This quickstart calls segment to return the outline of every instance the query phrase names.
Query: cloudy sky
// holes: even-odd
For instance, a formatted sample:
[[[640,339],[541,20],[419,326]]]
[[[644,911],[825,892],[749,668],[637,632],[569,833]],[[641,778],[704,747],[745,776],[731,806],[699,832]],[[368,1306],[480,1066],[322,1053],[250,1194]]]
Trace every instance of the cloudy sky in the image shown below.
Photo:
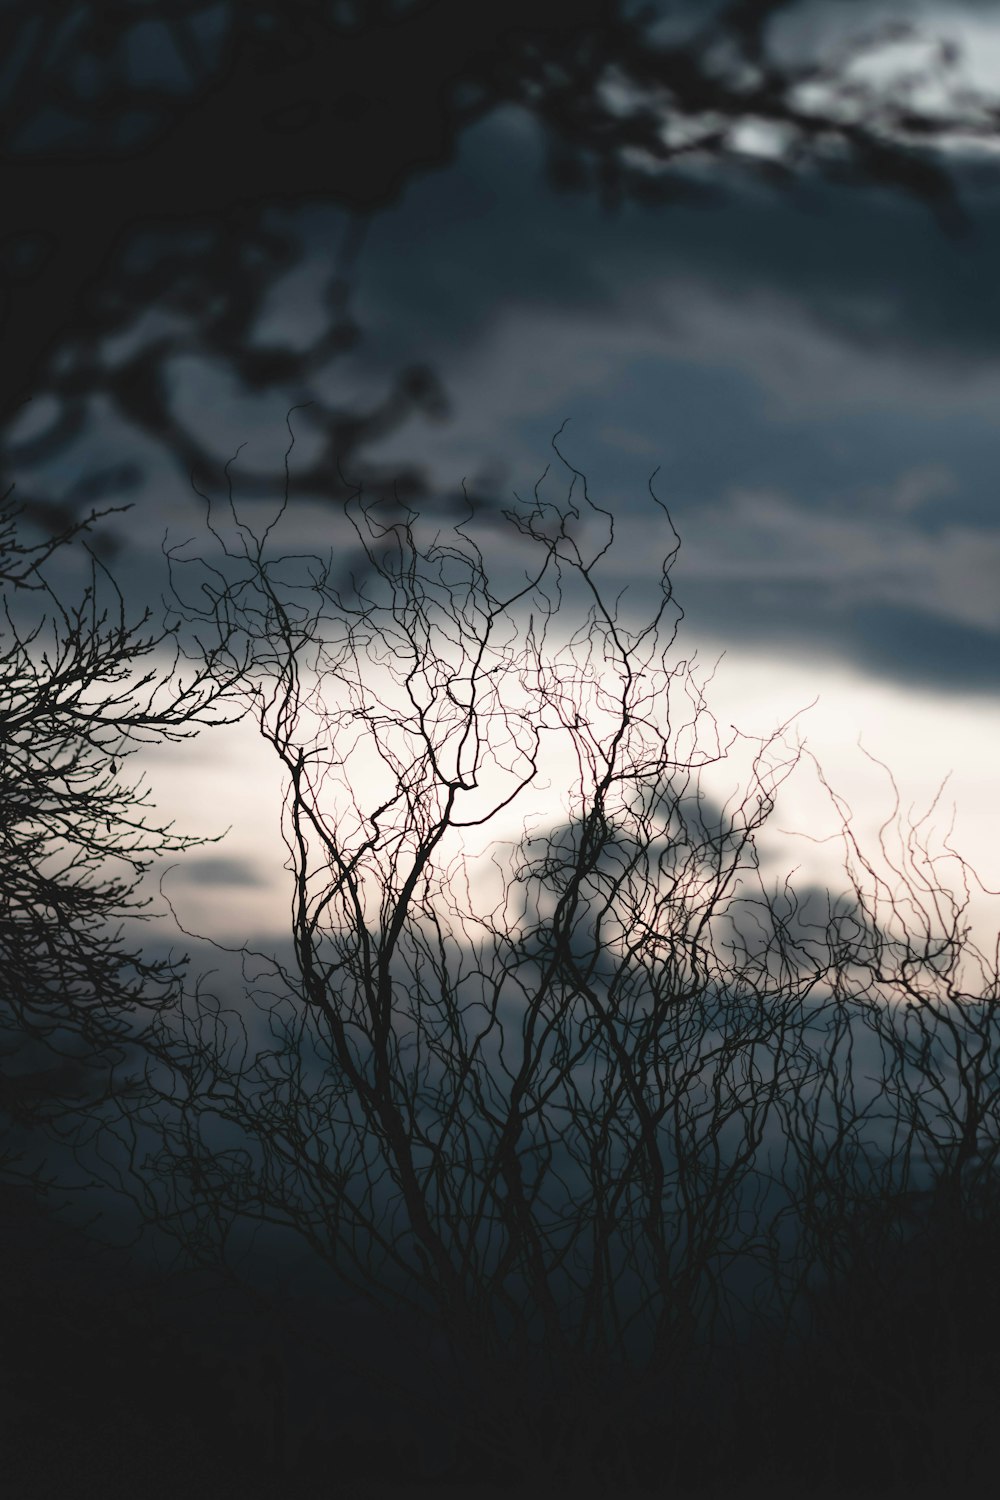
[[[893,768],[905,806],[925,803],[948,772],[947,805],[956,804],[956,840],[989,884],[1000,887],[1000,820],[993,768],[1000,731],[1000,291],[1000,188],[995,157],[984,151],[957,162],[970,229],[949,236],[921,204],[884,192],[807,182],[785,194],[730,171],[711,201],[604,212],[590,196],[552,193],[537,125],[511,108],[468,130],[453,164],[410,182],[398,203],[368,223],[352,272],[351,309],[363,332],[358,348],[331,367],[330,392],[355,401],[377,393],[400,366],[424,359],[439,372],[450,406],[442,422],[416,416],[371,452],[381,464],[421,462],[442,486],[488,480],[500,495],[526,494],[553,456],[551,438],[566,423],[559,445],[621,524],[612,567],[641,610],[661,537],[646,487],[651,477],[683,540],[673,584],[686,614],[677,650],[717,670],[709,697],[718,718],[756,736],[816,700],[797,727],[869,834],[892,808],[890,784],[857,743]],[[274,767],[246,728],[148,757],[155,797],[188,826],[234,825],[225,845],[185,860],[171,880],[180,913],[215,930],[280,929],[285,915]],[[269,465],[286,446],[285,403],[249,399],[216,371],[190,362],[173,370],[176,406],[217,441]],[[119,569],[138,591],[157,586],[161,537],[198,536],[204,514],[181,477],[150,451],[147,482],[125,527]],[[276,292],[260,336],[309,337],[346,222],[336,211],[299,210],[309,252]],[[1000,70],[1000,25],[990,7],[948,6],[947,28],[966,42],[969,77],[988,86]],[[817,833],[834,827],[806,767],[785,793],[775,825]],[[817,46],[853,7],[801,6],[782,34],[788,48]],[[837,850],[773,836],[770,853],[812,876],[833,875]],[[59,463],[67,472],[92,452],[139,452],[136,436],[97,422]],[[329,514],[303,500],[286,517],[288,540],[328,536]],[[943,25],[939,8],[920,10],[930,31]],[[897,10],[867,6],[866,21]],[[904,66],[905,49],[878,66]]]

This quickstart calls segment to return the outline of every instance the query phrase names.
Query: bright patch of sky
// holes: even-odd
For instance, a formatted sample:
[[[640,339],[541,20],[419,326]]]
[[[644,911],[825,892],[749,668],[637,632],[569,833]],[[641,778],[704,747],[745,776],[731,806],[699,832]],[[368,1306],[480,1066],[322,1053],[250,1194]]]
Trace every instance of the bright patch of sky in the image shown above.
[[[946,842],[994,892],[1000,888],[1000,805],[996,796],[995,747],[1000,741],[1000,705],[975,699],[952,698],[945,712],[935,698],[864,679],[833,664],[787,661],[734,647],[718,662],[706,652],[698,661],[697,675],[713,675],[705,697],[725,739],[733,726],[742,733],[727,759],[704,773],[704,788],[719,804],[738,797],[746,787],[752,756],[777,726],[792,719],[786,742],[808,752],[782,788],[772,818],[758,840],[766,882],[773,883],[792,872],[795,886],[845,889],[841,816],[820,783],[810,756],[851,811],[853,830],[881,873],[887,870],[878,851],[879,830],[893,815],[896,785],[904,825],[922,818],[947,777],[942,796],[924,831],[944,885],[960,889],[961,869],[946,853]],[[293,889],[279,832],[284,772],[250,721],[203,737],[193,746],[144,753],[159,806],[176,813],[179,829],[229,833],[221,844],[178,857],[164,884],[184,928],[227,942],[275,943],[287,936]],[[483,903],[497,899],[497,886],[489,852],[491,841],[517,842],[526,826],[537,834],[556,822],[580,769],[567,742],[547,748],[536,787],[485,831],[454,835],[441,858],[468,851],[471,891]],[[972,883],[969,913],[973,936],[988,952],[1000,921],[1000,901]],[[376,806],[385,789],[361,756],[352,763],[349,795],[360,810]],[[899,836],[890,829],[886,847],[899,858]],[[347,787],[329,793],[347,807]]]

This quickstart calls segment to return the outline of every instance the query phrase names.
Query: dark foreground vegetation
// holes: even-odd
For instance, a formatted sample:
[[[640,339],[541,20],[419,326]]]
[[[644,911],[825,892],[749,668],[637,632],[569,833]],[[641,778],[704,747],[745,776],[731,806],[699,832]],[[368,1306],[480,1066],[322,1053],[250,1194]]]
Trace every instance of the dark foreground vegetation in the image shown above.
[[[118,1256],[112,1268],[74,1235],[54,1230],[50,1219],[8,1197],[4,1205],[4,1435],[6,1492],[30,1500],[51,1496],[343,1496],[559,1494],[547,1477],[536,1484],[504,1472],[472,1445],[461,1445],[447,1469],[427,1462],[416,1436],[398,1436],[390,1407],[358,1437],[332,1409],[326,1430],[275,1448],[274,1415],[279,1392],[265,1377],[257,1322],[235,1300],[225,1322],[218,1317],[218,1287],[208,1296],[146,1282]],[[608,1483],[609,1494],[740,1496],[812,1494],[833,1496],[939,1494],[945,1481],[968,1495],[990,1494],[995,1470],[996,1233],[990,1242],[938,1243],[938,1252],[907,1255],[901,1288],[898,1256],[850,1277],[851,1305],[842,1323],[848,1277],[833,1293],[802,1353],[777,1374],[763,1350],[752,1351],[756,1372],[735,1401],[727,1383],[662,1414],[635,1448],[646,1484]],[[661,1464],[668,1452],[676,1453],[677,1479],[664,1484]],[[965,1276],[960,1295],[946,1291]]]
[[[925,824],[890,823],[869,857],[844,818],[845,882],[838,894],[765,879],[756,839],[800,753],[784,730],[754,749],[746,794],[717,807],[702,780],[727,752],[692,665],[679,656],[671,571],[681,545],[651,484],[649,514],[667,542],[660,578],[630,610],[614,582],[615,523],[568,464],[568,497],[548,499],[545,480],[508,512],[508,562],[491,576],[472,515],[447,532],[356,492],[344,508],[352,549],[321,559],[282,551],[280,514],[255,531],[231,494],[206,504],[211,553],[171,552],[172,600],[155,641],[99,604],[112,585],[94,565],[82,610],[55,605],[12,511],[4,534],[10,595],[5,702],[5,1109],[4,1364],[7,1464],[21,1494],[361,1494],[398,1484],[471,1495],[476,1485],[615,1494],[979,1492],[996,1469],[998,965],[973,944],[966,917],[971,871],[933,847]],[[177,957],[155,961],[105,931],[136,910],[140,881],[156,855],[194,840],[151,824],[120,770],[138,742],[251,714],[283,765],[292,934],[280,952],[228,954],[213,987]],[[524,838],[474,846],[511,807],[524,814]],[[37,586],[44,620],[29,626],[19,599]],[[557,789],[546,750],[559,741],[570,751]],[[128,1248],[106,1244],[128,1221],[140,1237]]]

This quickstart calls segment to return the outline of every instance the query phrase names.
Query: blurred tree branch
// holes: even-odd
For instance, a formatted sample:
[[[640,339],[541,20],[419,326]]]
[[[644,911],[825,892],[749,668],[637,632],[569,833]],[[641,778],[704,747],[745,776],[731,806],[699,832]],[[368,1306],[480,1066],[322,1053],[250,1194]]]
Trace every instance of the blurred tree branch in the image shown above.
[[[937,147],[996,136],[997,104],[963,85],[956,47],[937,43],[915,72],[872,83],[855,66],[916,27],[871,28],[819,57],[791,60],[772,45],[772,22],[796,7],[787,0],[740,0],[667,36],[658,10],[614,0],[377,0],[305,0],[218,6],[191,0],[136,7],[104,0],[45,6],[11,0],[0,19],[0,53],[7,59],[0,122],[0,174],[10,229],[0,248],[4,320],[0,412],[9,418],[26,398],[51,397],[52,416],[30,440],[10,440],[7,462],[30,466],[82,432],[92,400],[100,396],[202,482],[217,479],[219,459],[176,413],[169,364],[184,353],[219,363],[250,393],[274,389],[311,408],[323,451],[297,482],[306,493],[346,496],[338,472],[346,467],[373,486],[395,477],[404,500],[428,497],[428,478],[413,466],[389,476],[362,451],[416,410],[438,417],[448,410],[439,379],[417,363],[365,412],[325,399],[316,378],[355,344],[360,332],[347,307],[356,240],[348,242],[333,269],[317,332],[305,349],[254,338],[265,294],[302,254],[301,236],[285,210],[324,202],[346,210],[357,228],[396,198],[415,174],[450,162],[463,129],[503,105],[519,104],[544,127],[552,187],[598,191],[609,208],[630,198],[651,203],[710,189],[712,178],[691,166],[731,163],[781,184],[811,172],[889,185],[923,200],[952,227],[961,222],[951,171]],[[116,356],[111,349],[155,311],[165,320]],[[932,107],[921,102],[920,85],[932,79],[945,93]],[[767,151],[747,143],[746,128],[771,133]],[[280,474],[247,474],[262,490],[281,482]],[[121,479],[108,470],[98,499]]]

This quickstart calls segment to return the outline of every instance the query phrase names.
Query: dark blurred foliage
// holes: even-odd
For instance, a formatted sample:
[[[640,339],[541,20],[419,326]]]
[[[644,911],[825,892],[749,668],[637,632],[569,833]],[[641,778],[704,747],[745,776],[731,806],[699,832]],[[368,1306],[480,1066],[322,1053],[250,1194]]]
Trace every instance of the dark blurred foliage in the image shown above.
[[[225,1405],[218,1388],[213,1392],[213,1365],[219,1367],[203,1339],[197,1349],[162,1318],[156,1319],[148,1290],[129,1268],[126,1257],[111,1255],[80,1232],[61,1225],[44,1211],[32,1192],[9,1185],[0,1186],[0,1310],[3,1318],[3,1360],[0,1366],[0,1429],[4,1433],[4,1490],[25,1500],[56,1495],[123,1496],[129,1493],[158,1497],[189,1489],[200,1475],[217,1486],[217,1495],[260,1494],[239,1473],[232,1456],[219,1454],[219,1424]],[[213,1454],[205,1441],[204,1425],[211,1425]],[[199,1408],[210,1423],[204,1424],[199,1432]]]
[[[396,200],[415,175],[448,165],[466,128],[503,105],[520,105],[546,133],[551,188],[598,193],[609,211],[626,201],[659,204],[712,189],[711,167],[729,163],[786,186],[809,173],[890,186],[921,198],[951,228],[962,221],[947,169],[932,148],[955,138],[993,134],[997,109],[960,86],[956,49],[938,46],[922,71],[877,86],[852,68],[858,57],[907,33],[904,26],[859,27],[855,41],[795,62],[773,45],[772,22],[796,8],[789,0],[734,0],[723,6],[637,6],[624,0],[245,0],[8,0],[0,15],[0,134],[6,231],[0,244],[4,321],[0,413],[10,423],[31,399],[40,411],[31,439],[8,432],[3,463],[21,475],[21,501],[54,528],[78,508],[138,482],[136,467],[111,463],[55,496],[25,484],[25,471],[65,450],[85,429],[98,403],[148,437],[203,484],[217,476],[223,459],[176,411],[176,360],[190,355],[224,370],[245,393],[271,393],[300,407],[320,438],[314,459],[293,477],[294,491],[333,498],[347,494],[341,472],[369,487],[394,483],[403,502],[433,493],[433,478],[416,467],[382,468],[367,451],[414,413],[441,419],[449,406],[438,372],[416,361],[368,407],[343,404],[322,394],[326,371],[363,336],[350,310],[351,277],[369,218]],[[334,252],[313,335],[305,346],[256,332],[269,291],[303,256],[300,210],[311,204],[345,211],[344,241]],[[749,122],[770,132],[780,148],[767,156],[748,150],[743,131]],[[919,105],[919,84],[933,73],[946,101],[930,110]],[[243,488],[272,491],[282,474],[238,472]]]
[[[442,1462],[428,1466],[425,1455],[441,1434],[431,1431],[420,1441],[398,1428],[393,1403],[373,1397],[369,1421],[354,1426],[331,1391],[331,1365],[319,1364],[216,1285],[140,1269],[131,1257],[51,1218],[25,1190],[0,1187],[0,1308],[4,1329],[0,1382],[6,1492],[25,1500],[46,1500],[55,1494],[115,1500],[183,1494],[227,1500],[384,1495],[469,1496],[480,1483],[508,1486],[516,1500],[535,1493],[467,1437],[441,1450]],[[646,1418],[608,1438],[608,1459],[618,1450],[643,1487],[620,1492],[656,1497],[797,1496],[807,1480],[813,1493],[874,1496],[990,1493],[998,1455],[994,1416],[999,1385],[995,1272],[1000,1236],[996,1217],[935,1218],[929,1206],[870,1204],[857,1220],[853,1262],[814,1290],[811,1334],[779,1362],[762,1340],[747,1346],[713,1382],[685,1368],[669,1389],[650,1390]],[[303,1426],[286,1389],[292,1361],[302,1362],[301,1378],[328,1392],[322,1419]],[[377,1353],[391,1358],[388,1338]]]
[[[856,1214],[836,1227],[842,1251],[812,1291],[810,1332],[796,1360],[787,1365],[788,1397],[785,1404],[790,1434],[776,1468],[788,1475],[803,1474],[809,1461],[847,1491],[859,1474],[877,1492],[988,1494],[993,1487],[1000,1454],[995,1416],[1000,1389],[1000,1303],[996,1275],[1000,1245],[1000,1200],[994,1175],[964,1193],[936,1190],[862,1202]]]

